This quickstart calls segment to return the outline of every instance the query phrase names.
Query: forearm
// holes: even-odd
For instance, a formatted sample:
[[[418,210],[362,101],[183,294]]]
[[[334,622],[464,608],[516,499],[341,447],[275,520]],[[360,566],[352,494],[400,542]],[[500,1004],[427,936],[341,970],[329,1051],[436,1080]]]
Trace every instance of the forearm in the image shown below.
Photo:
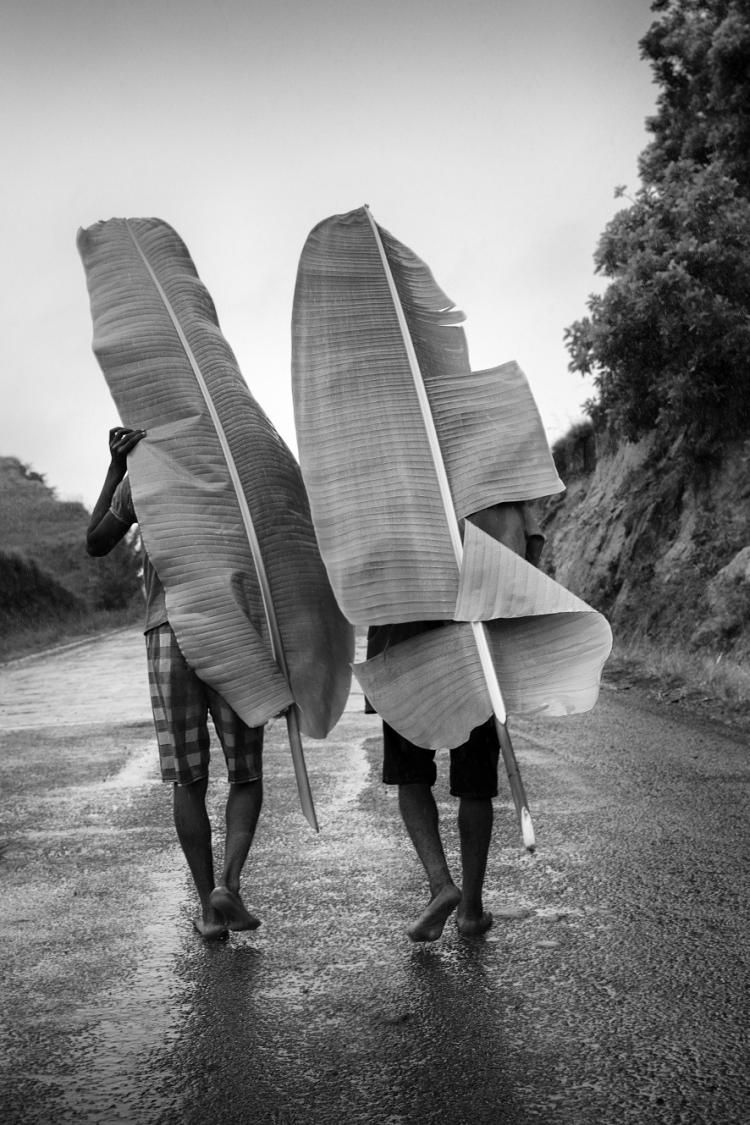
[[[114,493],[118,485],[125,475],[126,467],[117,463],[113,460],[109,466],[101,492],[92,512],[87,531],[87,539],[98,526],[103,518],[109,511]]]
[[[87,530],[86,542],[88,553],[95,557],[107,554],[122,538],[136,518],[131,506],[127,518],[110,510],[116,490],[126,475],[127,469],[127,456],[145,435],[145,431],[119,427],[109,430],[109,445],[111,460],[100,495],[94,507]]]

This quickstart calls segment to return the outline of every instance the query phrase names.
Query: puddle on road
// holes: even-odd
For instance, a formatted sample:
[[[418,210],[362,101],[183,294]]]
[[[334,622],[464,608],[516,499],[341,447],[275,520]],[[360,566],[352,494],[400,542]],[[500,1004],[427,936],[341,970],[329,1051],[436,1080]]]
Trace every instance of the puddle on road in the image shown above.
[[[162,1059],[164,1051],[170,1049],[183,1031],[191,1005],[185,1001],[184,982],[178,979],[175,969],[184,952],[181,936],[185,926],[183,880],[175,880],[173,870],[151,876],[150,899],[159,903],[160,917],[144,927],[138,960],[127,979],[96,997],[93,1003],[77,1008],[76,1022],[86,1028],[77,1041],[69,1070],[71,1077],[60,1077],[56,1083],[61,1098],[54,1120],[61,1122],[142,1123],[159,1120],[175,1099],[170,1080],[149,1058]]]
[[[345,757],[338,775],[336,785],[331,794],[330,802],[325,807],[326,816],[334,816],[342,811],[344,806],[358,798],[367,784],[370,772],[370,768],[364,747],[365,739],[361,739],[353,744],[347,744]]]

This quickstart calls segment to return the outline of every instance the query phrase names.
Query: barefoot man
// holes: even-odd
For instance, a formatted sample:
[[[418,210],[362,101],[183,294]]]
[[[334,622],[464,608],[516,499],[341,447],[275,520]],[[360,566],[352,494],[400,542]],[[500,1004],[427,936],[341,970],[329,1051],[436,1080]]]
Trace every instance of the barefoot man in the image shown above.
[[[435,751],[416,746],[383,721],[383,783],[398,786],[399,812],[427,876],[431,898],[425,908],[407,928],[407,935],[415,942],[436,941],[441,935],[447,920],[455,909],[458,932],[466,938],[480,936],[493,925],[492,913],[484,910],[482,894],[494,817],[492,800],[498,796],[499,743],[493,718],[473,729],[466,742],[450,751],[450,794],[459,799],[458,814],[462,882],[460,890],[454,881],[447,862],[440,830],[438,809],[432,791],[437,778]],[[470,517],[477,526],[525,557],[527,561],[538,566],[544,539],[526,503],[498,504]],[[368,659],[390,647],[441,625],[439,621],[426,621],[372,627],[368,633]]]
[[[368,659],[354,665],[354,674],[384,725],[384,782],[398,786],[400,811],[428,878],[431,900],[407,931],[414,941],[436,941],[453,911],[462,936],[483,935],[493,922],[481,898],[492,827],[500,742],[526,847],[533,847],[533,827],[506,726],[507,715],[572,713],[590,708],[596,700],[600,670],[611,645],[611,630],[600,615],[530,565],[541,540],[527,522],[526,503],[563,491],[538,410],[524,373],[515,361],[472,372],[461,312],[437,283],[427,264],[375,220],[367,206],[320,221],[310,232],[300,255],[292,321],[292,375],[298,450],[320,551],[340,607],[350,622],[370,626]],[[446,863],[432,788],[436,774],[433,750],[451,748],[451,792],[457,797],[462,876],[460,891]]]
[[[177,835],[198,892],[202,912],[193,925],[205,940],[224,939],[228,932],[258,928],[260,920],[246,908],[240,895],[240,877],[251,847],[263,800],[262,763],[263,727],[248,727],[217,692],[199,679],[183,658],[167,617],[164,589],[145,551],[143,553],[143,575],[146,599],[145,632],[150,689],[163,781],[173,785],[173,812]],[[145,435],[145,431],[118,427],[109,432],[111,461],[87,531],[87,551],[92,556],[105,556],[137,521],[127,474],[127,456]],[[209,735],[207,721],[209,712],[224,752],[228,769],[229,791],[226,807],[226,836],[224,860],[220,881],[215,885],[210,823],[206,808],[209,755]]]

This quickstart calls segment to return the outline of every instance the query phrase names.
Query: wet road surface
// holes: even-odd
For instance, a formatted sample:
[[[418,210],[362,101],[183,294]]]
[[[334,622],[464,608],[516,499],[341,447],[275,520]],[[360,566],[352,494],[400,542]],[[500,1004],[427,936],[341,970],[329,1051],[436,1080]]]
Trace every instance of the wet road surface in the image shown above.
[[[705,1123],[720,1125],[750,1121],[748,1067],[748,751],[746,736],[649,703],[635,693],[605,690],[594,713],[574,719],[510,724],[538,832],[536,854],[523,852],[502,778],[485,897],[497,920],[485,940],[462,941],[450,921],[440,942],[415,947],[403,931],[428,895],[400,822],[393,794],[378,782],[379,726],[355,689],[342,721],[326,742],[306,741],[306,756],[322,832],[314,836],[299,811],[283,721],[267,733],[266,802],[245,877],[245,896],[264,920],[260,930],[208,947],[191,930],[195,896],[171,827],[170,792],[158,779],[141,635],[128,631],[0,668],[0,875],[3,891],[0,1038],[0,1119],[10,1123],[274,1123],[278,1125],[359,1122],[405,1125],[468,1123]],[[455,809],[441,768],[437,791],[450,860],[456,857]],[[226,783],[216,767],[209,795],[216,836],[220,841]]]

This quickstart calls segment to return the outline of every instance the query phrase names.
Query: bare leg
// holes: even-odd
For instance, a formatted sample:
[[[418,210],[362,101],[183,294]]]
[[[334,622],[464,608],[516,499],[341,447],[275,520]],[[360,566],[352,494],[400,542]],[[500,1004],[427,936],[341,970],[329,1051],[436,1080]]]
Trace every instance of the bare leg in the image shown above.
[[[478,799],[462,797],[459,803],[458,823],[461,846],[463,889],[457,916],[457,927],[463,936],[477,936],[489,929],[493,921],[491,913],[484,911],[482,896],[487,860],[493,825],[493,807],[491,798]]]
[[[431,899],[424,911],[406,930],[412,941],[434,941],[440,937],[447,919],[459,902],[461,895],[452,878],[447,863],[439,830],[439,819],[437,806],[430,785],[423,783],[414,783],[399,786],[399,808],[408,833],[428,877]]]
[[[259,779],[248,783],[230,785],[226,808],[226,837],[225,858],[221,881],[211,894],[211,904],[222,914],[230,930],[256,929],[260,924],[260,920],[246,909],[239,893],[241,874],[253,840],[262,805],[263,795],[263,782]]]
[[[188,785],[173,785],[173,809],[176,832],[196,887],[201,904],[202,916],[194,924],[199,933],[206,939],[220,938],[226,935],[226,928],[222,918],[211,905],[209,900],[214,884],[214,875],[211,836],[211,827],[205,804],[208,778],[202,778]]]

